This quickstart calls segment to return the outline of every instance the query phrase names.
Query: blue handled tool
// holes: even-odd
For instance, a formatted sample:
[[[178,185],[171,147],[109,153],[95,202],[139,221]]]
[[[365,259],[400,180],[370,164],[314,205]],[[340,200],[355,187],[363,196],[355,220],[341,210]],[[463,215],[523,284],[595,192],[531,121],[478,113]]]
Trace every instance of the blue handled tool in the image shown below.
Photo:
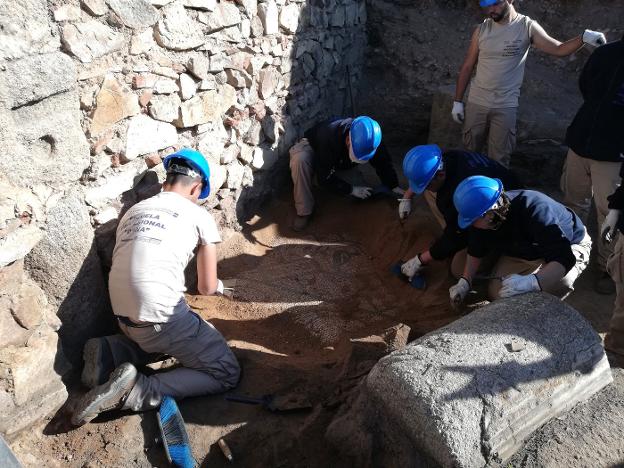
[[[426,289],[426,283],[425,279],[423,275],[414,275],[410,281],[408,277],[402,273],[401,268],[405,262],[402,261],[395,264],[391,267],[391,272],[396,276],[408,283],[413,287],[417,289]]]

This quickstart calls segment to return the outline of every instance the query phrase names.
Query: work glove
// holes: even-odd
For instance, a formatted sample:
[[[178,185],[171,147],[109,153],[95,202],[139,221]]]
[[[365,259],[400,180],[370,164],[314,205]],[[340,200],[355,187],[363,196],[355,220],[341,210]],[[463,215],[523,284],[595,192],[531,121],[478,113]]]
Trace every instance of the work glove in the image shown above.
[[[398,207],[399,215],[400,219],[405,219],[411,213],[412,205],[412,200],[410,199],[400,199],[399,202],[399,209]]]
[[[353,186],[352,188],[351,195],[357,198],[362,199],[366,199],[371,196],[372,192],[372,188],[371,187],[363,186]]]
[[[224,291],[224,283],[219,279],[218,278],[217,283],[216,294],[223,295]]]
[[[609,243],[612,241],[616,233],[617,225],[622,214],[622,210],[610,209],[601,227],[601,237],[604,242]]]
[[[464,110],[464,106],[463,102],[458,101],[454,101],[452,111],[452,117],[455,122],[461,125],[464,121],[465,114]]]
[[[417,273],[421,271],[424,266],[421,261],[418,254],[415,257],[408,261],[404,263],[401,267],[401,272],[411,280]]]
[[[597,47],[606,44],[606,38],[604,34],[600,32],[589,30],[585,30],[582,36],[582,41],[587,44]]]
[[[499,292],[499,296],[503,298],[505,297],[509,297],[533,291],[541,291],[541,288],[535,274],[526,275],[513,274],[502,277],[502,286]]]
[[[456,308],[463,303],[471,287],[469,282],[465,278],[461,277],[456,284],[449,288],[449,294],[451,303],[454,308]]]
[[[232,299],[234,294],[234,288],[236,284],[237,280],[235,279],[229,279],[224,281],[218,280],[216,294],[221,295],[230,299]]]

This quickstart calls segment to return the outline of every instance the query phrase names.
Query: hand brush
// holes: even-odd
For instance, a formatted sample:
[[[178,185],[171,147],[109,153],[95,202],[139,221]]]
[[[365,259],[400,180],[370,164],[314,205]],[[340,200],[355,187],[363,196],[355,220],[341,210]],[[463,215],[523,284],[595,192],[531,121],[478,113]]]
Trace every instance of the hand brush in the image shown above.
[[[188,436],[183,419],[175,400],[169,396],[165,396],[162,401],[158,414],[158,422],[166,454],[169,462],[174,466],[181,468],[194,468],[196,463],[192,455]]]

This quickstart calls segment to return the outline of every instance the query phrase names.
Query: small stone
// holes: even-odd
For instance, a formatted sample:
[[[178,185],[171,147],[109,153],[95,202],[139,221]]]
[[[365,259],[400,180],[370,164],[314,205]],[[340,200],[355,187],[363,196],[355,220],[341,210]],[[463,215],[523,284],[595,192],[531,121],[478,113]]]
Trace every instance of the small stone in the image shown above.
[[[112,74],[108,74],[96,98],[96,105],[89,130],[91,135],[97,135],[111,127],[115,123],[129,116],[135,115],[140,112],[140,108],[138,104],[137,96],[116,80]]]
[[[130,28],[136,29],[149,27],[155,24],[159,17],[158,11],[146,0],[134,0],[130,1],[124,0],[106,0],[109,6],[119,18],[124,25]]]
[[[183,100],[187,100],[193,97],[196,93],[197,89],[197,85],[191,76],[185,73],[182,73],[179,78],[180,82],[180,94]]]
[[[227,81],[228,84],[236,88],[242,88],[251,86],[252,80],[251,76],[242,70],[234,69],[226,69]]]
[[[239,162],[235,161],[227,167],[227,176],[225,185],[227,188],[234,189],[241,187],[244,172],[244,168]]]
[[[237,159],[237,158],[240,153],[240,148],[236,145],[229,145],[224,151],[221,155],[220,160],[220,164],[226,165],[232,162]]]
[[[154,120],[144,115],[138,115],[130,119],[127,132],[125,157],[130,161],[138,156],[165,148],[169,146],[175,146],[178,140],[176,128],[171,124]]]
[[[153,88],[159,79],[156,75],[152,74],[139,74],[132,77],[132,84],[134,89]]]
[[[94,215],[94,220],[96,224],[101,225],[118,218],[118,214],[117,210],[113,207],[106,208],[95,216]]]
[[[259,87],[258,91],[261,98],[266,99],[273,95],[278,84],[279,77],[279,73],[272,67],[268,67],[260,71],[258,79],[259,83]]]
[[[81,11],[78,6],[68,5],[64,5],[54,10],[54,17],[55,21],[59,22],[68,21],[79,21],[81,18]]]
[[[251,25],[250,23],[251,30],[250,35],[251,33],[251,37],[257,38],[262,36],[264,31],[264,27],[262,21],[259,16],[254,16],[251,20]]]
[[[260,4],[258,14],[262,22],[263,27],[265,35],[271,35],[279,33],[278,13],[278,9],[276,4],[274,0],[269,0],[268,2]]]
[[[174,80],[166,78],[160,78],[155,82],[153,90],[155,94],[167,94],[176,93],[180,90],[178,84]]]
[[[236,0],[239,5],[243,6],[243,9],[248,18],[252,18],[256,16],[257,15],[258,5],[258,1],[256,0]]]
[[[107,13],[108,9],[105,0],[82,0],[82,5],[86,11],[90,14],[94,16],[102,16]]]
[[[143,157],[148,168],[152,168],[162,163],[162,159],[160,155],[156,152],[148,154],[147,155]]]
[[[173,80],[177,80],[179,75],[176,71],[171,68],[172,63],[169,63],[169,66],[160,66],[154,67],[153,72],[154,73],[158,75],[173,79]]]
[[[69,23],[64,26],[61,35],[61,40],[65,48],[82,62],[87,63],[91,62],[95,59],[122,48],[124,44],[124,37],[122,33],[118,33],[101,23],[95,20],[81,23]]]
[[[216,89],[217,85],[216,79],[214,75],[209,75],[208,77],[200,82],[198,89],[202,91],[208,90],[212,90]]]
[[[292,34],[296,33],[299,21],[300,12],[299,7],[296,3],[292,3],[282,8],[279,17],[279,24],[288,34]]]
[[[137,55],[145,53],[152,49],[155,45],[155,42],[153,38],[153,30],[150,28],[138,34],[134,34],[131,39],[130,52],[131,55]]]
[[[166,122],[174,122],[179,116],[179,112],[181,101],[177,93],[166,95],[158,95],[153,97],[150,103],[149,112],[154,119]]]
[[[153,94],[152,90],[145,90],[141,92],[139,99],[139,103],[141,107],[145,107],[149,103],[152,98]]]
[[[155,29],[155,38],[157,43],[161,46],[171,50],[180,51],[188,50],[197,48],[204,44],[205,40],[203,31],[198,24],[189,17],[185,10],[183,5],[179,2],[175,2],[166,6],[161,10],[162,16]]]
[[[187,67],[190,72],[200,80],[205,80],[209,78],[209,71],[210,66],[209,59],[203,55],[197,55],[191,57],[188,62]]]
[[[213,12],[205,17],[207,19],[206,24],[208,28],[208,34],[231,26],[240,24],[241,20],[240,11],[233,3],[227,2],[222,2],[217,4],[217,5]]]
[[[521,351],[526,348],[526,343],[524,340],[516,338],[512,338],[510,345],[510,348],[512,352],[517,352]]]

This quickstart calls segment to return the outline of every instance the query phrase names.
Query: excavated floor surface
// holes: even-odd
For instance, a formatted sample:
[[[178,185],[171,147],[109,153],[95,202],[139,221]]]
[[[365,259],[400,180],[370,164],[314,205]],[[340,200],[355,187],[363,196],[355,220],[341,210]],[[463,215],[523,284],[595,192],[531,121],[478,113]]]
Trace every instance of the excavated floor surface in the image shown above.
[[[230,466],[215,443],[222,437],[230,444],[237,467],[348,466],[324,442],[323,433],[339,406],[345,403],[363,376],[346,378],[341,370],[350,353],[349,339],[374,335],[401,322],[411,327],[410,340],[457,319],[459,315],[448,307],[448,288],[452,283],[446,263],[434,264],[427,273],[427,290],[415,290],[388,273],[391,265],[400,258],[406,259],[427,247],[439,229],[422,200],[415,203],[415,211],[405,223],[398,220],[395,201],[385,198],[362,202],[321,194],[318,211],[309,229],[301,236],[288,228],[294,211],[286,193],[248,223],[242,233],[229,233],[220,249],[219,277],[238,279],[234,300],[188,295],[189,304],[226,336],[243,366],[243,376],[237,392],[249,395],[294,394],[307,398],[313,405],[312,410],[285,414],[270,412],[259,407],[226,402],[222,395],[192,398],[179,403],[187,424],[194,456],[201,466]],[[74,383],[68,403],[46,426],[30,432],[12,445],[25,466],[109,467],[114,466],[167,466],[162,447],[156,441],[158,434],[155,412],[135,414],[112,412],[81,428],[69,428],[67,414],[76,398],[86,390]],[[622,370],[615,368],[615,383],[565,417],[542,428],[513,460],[511,466],[624,466],[624,398]],[[614,297],[596,295],[590,288],[593,272],[583,274],[569,302],[586,316],[600,333],[606,331]]]

